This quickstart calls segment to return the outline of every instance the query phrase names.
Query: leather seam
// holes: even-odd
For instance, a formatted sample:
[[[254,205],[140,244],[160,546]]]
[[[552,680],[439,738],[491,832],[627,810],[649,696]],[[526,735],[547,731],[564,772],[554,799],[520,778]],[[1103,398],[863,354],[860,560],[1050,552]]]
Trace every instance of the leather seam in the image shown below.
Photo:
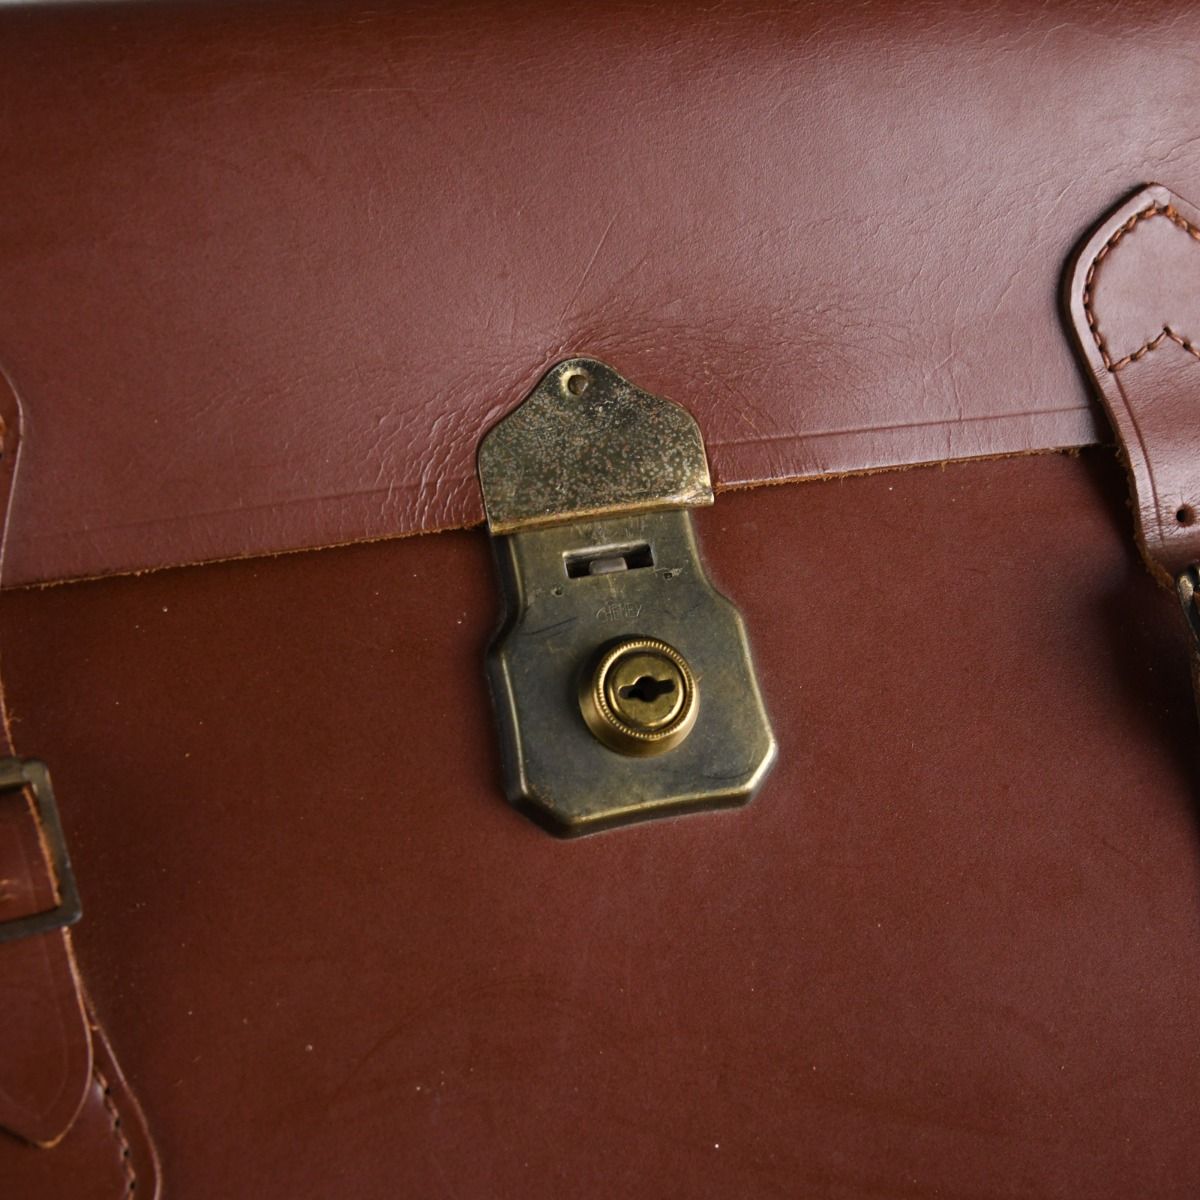
[[[1109,371],[1115,373],[1131,363],[1139,360],[1169,339],[1180,346],[1194,357],[1200,360],[1200,351],[1187,339],[1165,325],[1161,333],[1150,339],[1135,351],[1116,360],[1112,358],[1099,328],[1098,319],[1093,306],[1093,288],[1095,273],[1106,255],[1119,244],[1122,239],[1142,222],[1157,216],[1165,216],[1195,240],[1200,243],[1200,231],[1182,216],[1172,204],[1161,204],[1157,202],[1134,214],[1120,225],[1097,252],[1086,273],[1082,297],[1087,323],[1104,365]]]
[[[137,1186],[137,1174],[132,1162],[132,1149],[122,1127],[122,1120],[112,1096],[112,1087],[98,1068],[93,1071],[96,1080],[102,1089],[102,1096],[104,1105],[111,1118],[111,1127],[113,1135],[121,1154],[121,1162],[126,1181],[126,1186],[122,1195],[122,1200],[128,1200],[133,1194]]]

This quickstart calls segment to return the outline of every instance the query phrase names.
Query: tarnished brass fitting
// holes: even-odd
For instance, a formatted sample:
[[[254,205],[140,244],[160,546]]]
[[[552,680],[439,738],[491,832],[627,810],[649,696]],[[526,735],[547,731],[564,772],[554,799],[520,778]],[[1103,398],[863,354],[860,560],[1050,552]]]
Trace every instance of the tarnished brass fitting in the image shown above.
[[[622,754],[639,757],[658,755],[676,747],[689,735],[698,714],[699,694],[696,680],[684,656],[667,643],[657,639],[636,637],[623,639],[606,648],[580,682],[580,707],[589,729],[603,744]]]
[[[744,804],[756,792],[775,760],[776,744],[759,690],[743,620],[707,577],[689,509],[713,503],[712,483],[699,426],[680,405],[642,391],[601,361],[575,356],[552,367],[525,401],[491,428],[478,449],[479,477],[504,595],[504,620],[488,654],[488,674],[499,727],[505,790],[511,801],[557,835],[576,836],[646,819]]]

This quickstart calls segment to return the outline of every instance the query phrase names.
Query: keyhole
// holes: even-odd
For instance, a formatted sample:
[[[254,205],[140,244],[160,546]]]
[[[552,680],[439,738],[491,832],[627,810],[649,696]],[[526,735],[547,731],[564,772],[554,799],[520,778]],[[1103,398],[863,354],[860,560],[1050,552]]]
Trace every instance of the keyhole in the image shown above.
[[[671,679],[660,680],[648,675],[643,675],[632,684],[621,688],[619,692],[620,698],[628,700],[632,699],[647,703],[652,703],[661,697],[669,694],[675,690],[675,684]]]

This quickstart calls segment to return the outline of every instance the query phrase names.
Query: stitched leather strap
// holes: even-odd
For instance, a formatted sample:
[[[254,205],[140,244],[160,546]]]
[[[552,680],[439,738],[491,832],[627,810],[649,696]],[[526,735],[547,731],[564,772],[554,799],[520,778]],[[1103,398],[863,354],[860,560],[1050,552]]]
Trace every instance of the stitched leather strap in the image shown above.
[[[1200,211],[1162,186],[1149,185],[1122,204],[1101,223],[1081,249],[1067,277],[1069,313],[1079,349],[1106,410],[1129,469],[1140,549],[1148,566],[1160,581],[1171,586],[1183,570],[1200,558]]]
[[[16,1139],[0,1136],[0,1196],[8,1200],[157,1200],[161,1193],[161,1176],[157,1157],[137,1101],[131,1093],[102,1030],[93,1024],[94,1066],[82,1108],[70,1131],[50,1150],[37,1148]]]
[[[53,1145],[67,1132],[83,1104],[92,1070],[92,1044],[68,933],[61,930],[0,944],[0,1127],[41,1146]],[[10,920],[55,907],[58,898],[36,813],[27,795],[17,792],[0,796],[0,920]],[[0,380],[0,420],[4,425],[0,447],[0,574],[3,567],[3,546],[19,455],[21,420],[15,394],[6,381]],[[13,754],[8,716],[0,690],[0,757]]]
[[[0,1196],[107,1198],[154,1197],[159,1193],[157,1161],[143,1119],[107,1043],[87,1005],[68,931],[56,929],[0,944],[0,1128],[15,1137],[0,1132]],[[0,922],[55,908],[58,901],[56,881],[35,806],[28,795],[17,791],[0,794]],[[19,459],[21,417],[16,394],[0,372],[0,577],[3,570],[3,549]],[[8,710],[0,687],[0,758],[14,754]]]

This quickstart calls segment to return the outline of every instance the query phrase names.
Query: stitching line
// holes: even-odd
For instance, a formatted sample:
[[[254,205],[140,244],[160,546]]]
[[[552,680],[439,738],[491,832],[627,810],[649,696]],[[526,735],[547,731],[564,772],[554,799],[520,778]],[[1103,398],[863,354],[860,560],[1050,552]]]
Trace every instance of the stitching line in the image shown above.
[[[1200,231],[1189,222],[1170,204],[1156,203],[1134,214],[1118,228],[1096,254],[1086,274],[1083,292],[1083,302],[1088,325],[1106,368],[1114,372],[1143,357],[1169,338],[1200,360],[1200,351],[1187,339],[1178,334],[1168,326],[1164,326],[1162,332],[1135,351],[1117,360],[1112,359],[1100,330],[1093,306],[1093,288],[1095,273],[1101,262],[1114,247],[1142,221],[1158,216],[1165,216],[1195,240],[1200,243]]]
[[[130,1144],[122,1128],[122,1121],[111,1095],[113,1089],[99,1069],[95,1067],[94,1076],[101,1087],[104,1105],[110,1116],[112,1131],[121,1153],[122,1167],[126,1180],[126,1186],[121,1200],[129,1200],[137,1186],[137,1175],[131,1161],[132,1152]]]

